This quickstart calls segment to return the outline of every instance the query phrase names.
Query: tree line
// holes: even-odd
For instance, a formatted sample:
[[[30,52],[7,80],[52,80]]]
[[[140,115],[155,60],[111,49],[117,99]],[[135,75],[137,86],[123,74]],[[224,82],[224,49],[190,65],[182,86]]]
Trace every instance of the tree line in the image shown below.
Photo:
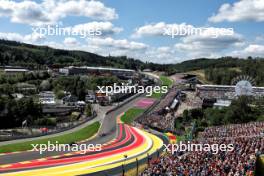
[[[250,58],[246,60],[243,60],[241,64],[236,66],[237,67],[216,67],[210,66],[209,68],[205,69],[205,75],[206,79],[214,83],[214,84],[229,85],[231,84],[233,79],[238,76],[243,75],[247,75],[253,78],[258,86],[264,86],[264,71],[263,73],[264,67],[264,60],[262,59],[254,59]]]
[[[223,57],[216,59],[201,58],[192,60],[185,61],[180,63],[164,64],[160,64],[149,62],[144,62],[133,58],[129,58],[126,56],[102,56],[88,52],[71,50],[54,49],[46,46],[39,46],[33,45],[12,41],[4,40],[0,40],[0,65],[15,65],[22,66],[33,69],[44,69],[48,66],[57,67],[61,67],[73,65],[78,66],[88,65],[89,66],[100,66],[122,68],[137,70],[151,69],[152,70],[162,71],[169,75],[179,72],[184,72],[194,70],[210,68],[220,68],[241,67],[246,65],[250,62],[263,62],[260,57],[254,59],[250,57],[247,59],[242,59],[234,57]]]
[[[175,119],[175,125],[176,129],[184,129],[185,124],[190,124],[195,122],[197,127],[198,131],[203,131],[206,127],[210,126],[214,126],[230,124],[246,123],[252,121],[264,121],[264,107],[263,109],[264,102],[264,98],[255,98],[246,96],[242,96],[237,99],[233,100],[230,106],[219,109],[220,108],[207,108],[205,109],[199,108],[188,110],[184,110],[182,117]]]
[[[39,103],[35,103],[33,99],[31,98],[25,97],[18,100],[0,96],[0,118],[1,122],[0,125],[0,129],[2,128],[3,129],[8,128],[17,127],[21,126],[23,121],[26,120],[28,124],[32,124],[36,119],[42,118],[42,108],[40,104]]]

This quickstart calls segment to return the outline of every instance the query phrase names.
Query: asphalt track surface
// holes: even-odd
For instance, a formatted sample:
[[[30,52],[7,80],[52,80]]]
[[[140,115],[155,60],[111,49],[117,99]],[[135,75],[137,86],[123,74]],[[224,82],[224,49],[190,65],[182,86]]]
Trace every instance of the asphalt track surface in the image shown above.
[[[141,95],[140,97],[134,99],[123,106],[112,112],[106,115],[100,128],[97,137],[84,143],[89,144],[104,144],[114,139],[117,135],[117,129],[116,131],[117,124],[116,120],[117,116],[128,109],[141,99]],[[45,152],[42,154],[36,151],[29,151],[31,152],[25,151],[27,152],[17,153],[11,153],[7,155],[0,156],[0,165],[12,163],[19,162],[27,160],[31,160],[36,159],[43,158],[51,156],[55,156],[65,154],[69,152],[55,152],[57,151],[49,152]],[[100,136],[103,134],[108,134],[104,136]]]
[[[87,144],[102,144],[103,146],[101,151],[89,151],[85,154],[80,154],[80,152],[45,152],[41,155],[38,151],[27,151],[19,153],[13,153],[0,156],[0,175],[37,175],[94,175],[107,175],[112,172],[117,171],[116,174],[124,169],[120,170],[122,165],[124,164],[128,167],[133,167],[136,157],[141,162],[146,160],[146,156],[153,155],[158,150],[162,148],[163,142],[158,137],[121,123],[117,123],[117,118],[125,111],[133,106],[137,101],[141,100],[141,96],[134,99],[117,109],[106,115],[98,133],[98,136],[91,140],[84,143]],[[107,170],[110,171],[106,173],[102,170]],[[126,159],[125,156],[129,156]]]
[[[38,159],[32,160],[27,160],[27,163],[20,162],[14,163],[9,167],[5,169],[0,169],[0,174],[1,172],[28,170],[33,168],[35,169],[48,167],[46,166],[58,166],[58,165],[70,163],[77,162],[84,158],[89,159],[100,156],[97,154],[103,153],[120,148],[124,147],[130,144],[134,141],[134,137],[129,133],[127,128],[124,129],[124,125],[120,123],[118,132],[118,136],[115,141],[113,141],[107,145],[103,146],[101,151],[89,151],[85,154],[81,154],[80,152],[74,152],[58,155],[55,157],[50,156],[52,157],[41,158],[39,161]],[[91,157],[90,155],[95,155]]]

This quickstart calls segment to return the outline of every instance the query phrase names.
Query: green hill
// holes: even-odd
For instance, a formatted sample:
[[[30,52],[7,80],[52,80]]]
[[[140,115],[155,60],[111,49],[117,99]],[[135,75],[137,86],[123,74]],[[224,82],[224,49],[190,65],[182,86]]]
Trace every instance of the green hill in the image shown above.
[[[204,75],[201,75],[209,82],[219,84],[228,84],[233,77],[244,74],[256,79],[257,85],[264,86],[264,58],[250,58],[245,59],[229,57],[225,57],[214,59],[203,58],[185,61],[180,63],[170,64],[159,64],[148,62],[142,62],[142,61],[124,56],[115,57],[111,56],[106,57],[91,53],[82,51],[55,49],[45,46],[39,46],[4,40],[0,40],[0,65],[11,65],[22,66],[30,68],[44,68],[47,66],[59,67],[72,65],[79,66],[87,65],[90,66],[98,66],[122,68],[132,69],[136,70],[140,69],[142,70],[147,68],[153,70],[165,72],[168,76],[169,75],[179,72],[187,72],[197,70],[204,70]]]
[[[45,46],[39,46],[21,43],[12,41],[0,40],[0,65],[14,65],[25,66],[31,68],[41,67],[44,65],[63,66],[72,65],[81,66],[85,65],[94,66],[105,66],[122,68],[135,69],[139,69],[145,64],[139,60],[132,59],[125,56],[115,57],[106,57],[91,53],[82,51],[75,51],[67,50],[55,49]]]

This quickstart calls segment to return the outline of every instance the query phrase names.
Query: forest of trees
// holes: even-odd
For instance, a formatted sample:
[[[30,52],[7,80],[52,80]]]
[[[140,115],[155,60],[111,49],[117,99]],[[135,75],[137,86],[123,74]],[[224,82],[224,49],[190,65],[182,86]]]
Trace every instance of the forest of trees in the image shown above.
[[[238,76],[243,75],[247,75],[254,79],[258,87],[259,86],[264,86],[264,59],[249,59],[241,61],[240,65],[238,65],[235,67],[214,67],[210,66],[209,68],[205,69],[205,76],[207,80],[213,82],[214,84],[229,85],[232,83],[232,79]]]
[[[34,72],[12,75],[8,75],[1,73],[0,74],[0,95],[3,94],[10,95],[14,93],[19,93],[18,84],[21,83],[36,86],[37,90],[42,81],[50,78],[50,76],[47,71],[42,72],[42,71],[40,72]]]
[[[204,128],[210,126],[215,126],[220,125],[240,123],[244,123],[252,121],[264,121],[264,98],[258,98],[256,99],[252,97],[242,96],[237,99],[232,101],[231,105],[228,107],[220,109],[216,108],[212,108],[200,109],[202,108],[188,110],[184,110],[182,117],[175,119],[175,125],[177,129],[183,129],[185,124],[190,124],[195,122],[198,130],[203,131]]]
[[[42,118],[43,114],[42,113],[42,109],[40,104],[34,102],[32,98],[29,98],[25,97],[18,100],[7,98],[9,97],[1,97],[0,95],[0,120],[1,118],[0,128],[6,128],[17,127],[21,126],[23,121],[26,120],[28,124],[32,124],[36,119]]]
[[[10,75],[0,74],[0,118],[1,122],[0,124],[0,128],[6,128],[19,127],[25,119],[27,121],[29,126],[34,124],[39,125],[47,124],[45,125],[56,125],[56,122],[50,118],[46,116],[42,113],[42,106],[38,102],[37,93],[40,91],[53,91],[57,97],[57,98],[61,99],[65,96],[64,91],[70,92],[73,95],[77,96],[79,100],[85,100],[85,95],[87,94],[87,90],[95,90],[98,85],[110,85],[114,83],[119,83],[120,81],[117,77],[113,76],[103,76],[99,77],[79,76],[80,75],[72,76],[64,76],[52,77],[46,72],[32,72],[24,74],[25,73],[20,74]],[[36,92],[25,95],[20,99],[16,98],[15,93],[20,93],[17,87],[17,85],[22,83],[25,84],[29,83],[34,86],[38,90]],[[91,115],[91,111],[90,107],[86,107],[86,114]]]
[[[33,69],[43,69],[47,66],[58,66],[56,67],[72,65],[81,66],[85,65],[94,66],[108,66],[112,67],[133,69],[136,70],[141,68],[144,64],[143,62],[130,58],[125,57],[127,56],[114,57],[110,56],[106,57],[101,56],[92,53],[80,51],[74,51],[55,49],[45,46],[38,46],[26,44],[21,43],[12,41],[0,40],[0,65],[17,65],[22,66]]]
[[[48,81],[48,85],[49,83],[48,89],[41,89],[44,90],[52,90],[56,93],[57,98],[61,91],[65,91],[69,92],[73,95],[77,96],[79,100],[84,100],[87,93],[87,90],[96,90],[98,85],[104,86],[106,85],[110,85],[114,83],[119,83],[120,81],[117,77],[113,76],[101,77],[97,77],[79,76],[71,76],[67,77],[59,77],[55,79],[49,79]]]
[[[65,95],[61,93],[65,91],[77,96],[80,100],[84,100],[86,93],[87,95],[87,90],[96,90],[98,85],[110,85],[114,83],[118,83],[121,81],[117,77],[113,76],[103,76],[97,77],[81,76],[75,75],[77,76],[60,76],[52,78],[47,72],[32,72],[28,73],[21,73],[13,75],[0,74],[0,95],[2,94],[9,95],[9,97],[13,97],[10,94],[19,93],[18,84],[23,83],[32,85],[36,88],[37,92],[40,91],[55,91],[57,98],[61,98]],[[29,94],[33,96],[33,93]]]

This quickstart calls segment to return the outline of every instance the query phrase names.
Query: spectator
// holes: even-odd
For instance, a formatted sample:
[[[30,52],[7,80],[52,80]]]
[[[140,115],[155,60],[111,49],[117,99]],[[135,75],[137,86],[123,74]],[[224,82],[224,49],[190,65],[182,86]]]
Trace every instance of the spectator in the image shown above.
[[[256,155],[264,153],[264,139],[261,135],[261,130],[263,130],[264,122],[255,122],[253,123],[241,124],[212,127],[205,129],[205,131],[199,135],[200,137],[196,140],[192,142],[196,143],[221,144],[233,144],[234,150],[230,152],[226,151],[226,152],[221,151],[216,154],[204,151],[202,152],[193,151],[184,153],[180,152],[177,152],[173,154],[166,154],[151,162],[150,166],[140,175],[143,176],[172,176],[176,175],[183,176],[238,176],[243,175],[250,176],[254,175],[256,160]]]

